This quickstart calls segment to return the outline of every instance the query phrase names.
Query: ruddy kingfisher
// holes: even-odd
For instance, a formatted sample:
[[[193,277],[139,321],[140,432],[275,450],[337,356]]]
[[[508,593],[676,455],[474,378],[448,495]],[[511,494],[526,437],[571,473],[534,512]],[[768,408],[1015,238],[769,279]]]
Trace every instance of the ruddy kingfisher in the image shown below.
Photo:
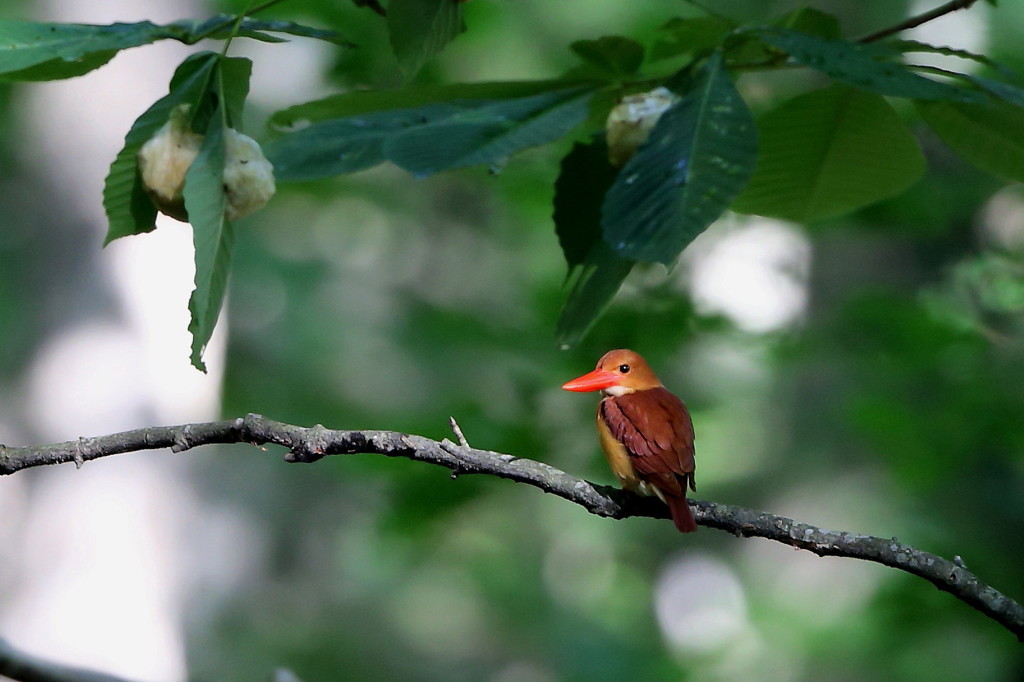
[[[697,531],[697,525],[686,498],[687,485],[695,492],[694,431],[688,409],[680,399],[666,389],[643,358],[636,352],[626,349],[608,351],[598,362],[595,370],[564,384],[562,389],[578,392],[602,391],[603,397],[597,409],[597,429],[601,446],[612,469],[624,489],[647,495],[655,495],[667,503],[676,528],[684,533]]]

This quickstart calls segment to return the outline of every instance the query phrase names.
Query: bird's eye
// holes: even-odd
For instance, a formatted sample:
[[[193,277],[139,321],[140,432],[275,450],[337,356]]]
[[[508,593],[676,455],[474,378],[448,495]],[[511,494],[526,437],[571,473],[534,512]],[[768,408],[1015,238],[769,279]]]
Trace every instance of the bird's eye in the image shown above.
[[[629,372],[631,367],[627,364],[621,364],[618,369],[620,373],[625,374]]]

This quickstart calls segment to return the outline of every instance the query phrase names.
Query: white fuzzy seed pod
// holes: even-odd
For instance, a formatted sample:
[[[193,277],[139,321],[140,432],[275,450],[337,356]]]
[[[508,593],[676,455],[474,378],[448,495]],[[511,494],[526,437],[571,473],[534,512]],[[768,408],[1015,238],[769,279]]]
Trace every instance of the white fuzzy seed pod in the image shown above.
[[[187,109],[183,111],[176,110],[165,125],[160,128],[141,148],[137,156],[139,169],[145,188],[160,211],[181,221],[187,220],[183,197],[185,174],[197,155],[202,144],[203,137],[191,131],[188,126]]]
[[[606,137],[608,149],[609,161],[613,167],[621,167],[634,155],[638,147],[645,142],[651,131],[663,113],[673,104],[678,101],[679,97],[664,87],[659,87],[651,91],[623,97],[610,111],[606,124]]]
[[[137,156],[140,174],[146,190],[160,211],[181,221],[188,221],[183,194],[186,173],[200,151],[204,137],[191,131],[188,120],[189,106],[181,106],[174,110],[168,120],[142,147]],[[262,208],[276,191],[272,166],[255,140],[229,127],[225,132],[225,164],[223,180],[226,197],[225,218],[234,220],[248,215]]]
[[[239,219],[252,213],[263,207],[276,191],[272,165],[265,157],[259,144],[251,138],[232,129],[228,129],[225,136],[226,146],[226,160],[224,172],[224,184],[226,192],[227,204],[225,214],[229,220]]]

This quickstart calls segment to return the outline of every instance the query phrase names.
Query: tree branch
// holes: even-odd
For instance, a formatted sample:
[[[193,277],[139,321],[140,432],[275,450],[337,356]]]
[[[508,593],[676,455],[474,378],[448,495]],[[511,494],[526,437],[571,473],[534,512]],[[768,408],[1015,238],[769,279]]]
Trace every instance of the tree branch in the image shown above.
[[[977,2],[977,0],[952,0],[931,10],[909,18],[897,24],[878,31],[862,38],[858,42],[865,43],[874,42],[903,31],[912,29],[952,12],[969,8]]]
[[[460,443],[389,431],[348,431],[328,429],[320,425],[307,428],[282,423],[251,414],[243,418],[225,421],[149,428],[43,446],[9,447],[0,445],[0,476],[36,466],[74,462],[79,466],[88,461],[127,452],[166,448],[178,453],[200,445],[223,443],[277,444],[289,449],[285,456],[287,462],[310,463],[332,454],[377,454],[436,464],[451,470],[454,475],[486,474],[528,484],[575,503],[596,515],[618,519],[636,516],[668,518],[668,509],[655,498],[644,498],[612,487],[596,485],[538,461],[470,447],[459,429],[455,430]],[[691,500],[698,524],[745,537],[761,537],[824,556],[853,558],[876,562],[921,577],[989,617],[1024,641],[1024,608],[970,573],[958,556],[952,561],[901,543],[897,540],[824,529],[764,512],[714,502]]]

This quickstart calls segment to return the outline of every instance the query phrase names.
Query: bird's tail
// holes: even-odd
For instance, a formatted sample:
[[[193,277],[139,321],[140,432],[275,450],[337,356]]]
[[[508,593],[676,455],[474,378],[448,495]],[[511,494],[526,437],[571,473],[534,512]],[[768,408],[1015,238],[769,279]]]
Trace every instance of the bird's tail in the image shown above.
[[[685,496],[685,487],[684,494],[679,496],[673,495],[665,495],[664,498],[669,507],[672,519],[677,529],[682,533],[697,532],[697,525],[691,509]]]

